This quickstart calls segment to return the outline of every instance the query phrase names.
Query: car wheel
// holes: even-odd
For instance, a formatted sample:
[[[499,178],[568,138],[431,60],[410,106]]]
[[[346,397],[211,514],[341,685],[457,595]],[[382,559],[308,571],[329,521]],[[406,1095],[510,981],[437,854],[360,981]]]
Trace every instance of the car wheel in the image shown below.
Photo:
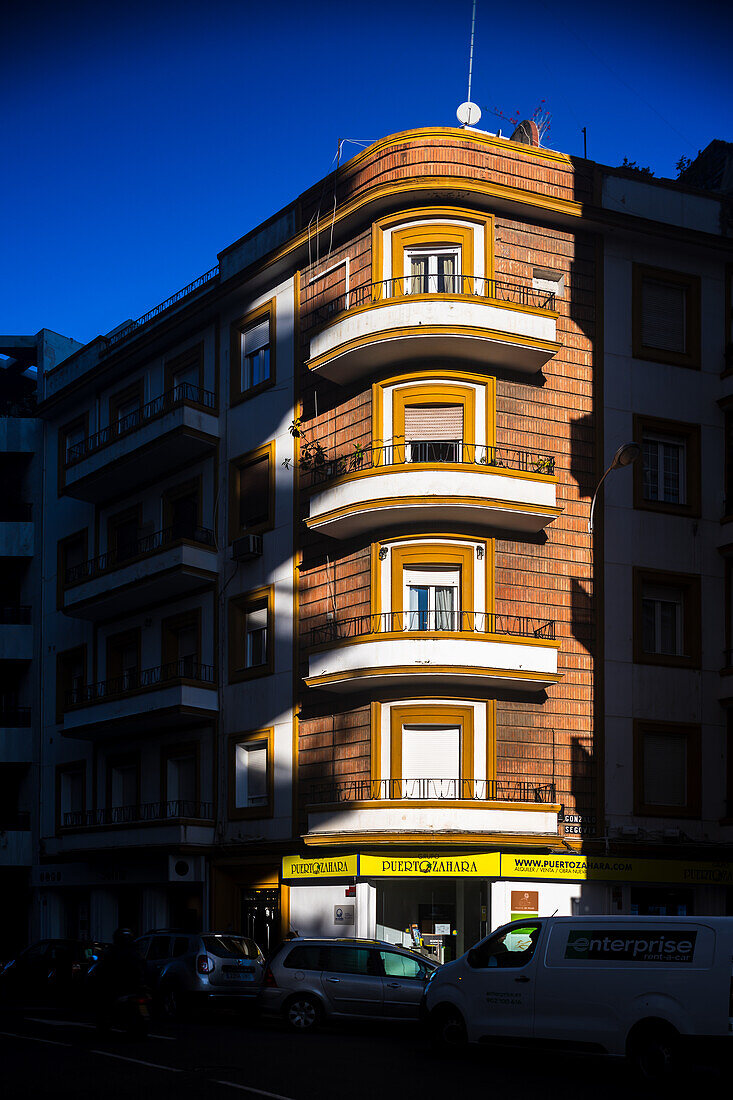
[[[669,1078],[679,1065],[679,1037],[675,1029],[668,1025],[661,1024],[640,1028],[630,1036],[628,1044],[628,1055],[640,1076],[647,1081],[662,1081]]]
[[[432,1034],[438,1043],[444,1047],[458,1047],[467,1044],[467,1035],[465,1022],[460,1012],[451,1006],[441,1006],[431,1014],[430,1021]]]
[[[322,1013],[321,1007],[315,999],[306,995],[300,995],[291,999],[288,1003],[285,1010],[285,1016],[288,1023],[293,1030],[301,1032],[314,1031],[321,1021]]]

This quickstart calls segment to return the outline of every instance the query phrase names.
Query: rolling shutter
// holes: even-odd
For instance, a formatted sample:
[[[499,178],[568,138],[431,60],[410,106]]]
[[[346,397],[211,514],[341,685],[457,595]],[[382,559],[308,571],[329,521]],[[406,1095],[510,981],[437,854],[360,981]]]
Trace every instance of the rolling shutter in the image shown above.
[[[450,406],[406,406],[405,411],[405,442],[420,441],[463,441],[463,405],[452,405]]]
[[[684,807],[687,803],[687,737],[683,734],[668,732],[645,732],[643,743],[643,770],[644,800],[647,805],[674,806]]]
[[[249,355],[269,345],[270,339],[270,323],[268,318],[247,330],[242,335],[243,355]]]
[[[416,727],[404,726],[402,733],[402,779],[460,779],[460,728],[438,727]]]
[[[686,352],[686,334],[685,330],[686,312],[686,290],[684,286],[644,278],[642,286],[642,346],[681,353]]]

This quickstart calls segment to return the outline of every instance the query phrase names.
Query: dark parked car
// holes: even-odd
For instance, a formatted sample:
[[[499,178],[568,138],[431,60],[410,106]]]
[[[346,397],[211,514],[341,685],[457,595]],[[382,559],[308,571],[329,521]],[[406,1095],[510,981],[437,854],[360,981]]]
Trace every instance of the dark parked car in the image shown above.
[[[260,998],[260,1007],[264,1013],[280,1015],[297,1031],[311,1031],[325,1018],[377,1018],[397,1020],[417,1020],[427,980],[436,968],[436,963],[414,952],[379,941],[359,939],[295,939],[285,943],[268,963]]]
[[[219,1003],[242,1004],[255,1001],[264,973],[264,958],[257,944],[251,939],[232,933],[189,933],[173,930],[157,930],[142,937],[136,941],[146,966],[147,981],[156,1002],[171,1019],[191,1008]]]
[[[68,939],[47,939],[33,944],[5,964],[0,976],[0,996],[6,1001],[29,1003],[64,1003],[84,996],[87,975],[90,968],[102,955],[109,945],[89,940],[80,941]]]

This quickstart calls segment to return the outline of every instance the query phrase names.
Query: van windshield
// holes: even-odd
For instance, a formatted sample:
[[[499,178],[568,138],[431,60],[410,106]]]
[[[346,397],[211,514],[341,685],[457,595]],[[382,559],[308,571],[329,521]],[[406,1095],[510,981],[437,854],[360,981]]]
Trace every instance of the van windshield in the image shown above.
[[[245,937],[208,935],[203,937],[203,941],[206,951],[220,958],[250,958],[257,959],[260,953],[259,949],[254,941]]]

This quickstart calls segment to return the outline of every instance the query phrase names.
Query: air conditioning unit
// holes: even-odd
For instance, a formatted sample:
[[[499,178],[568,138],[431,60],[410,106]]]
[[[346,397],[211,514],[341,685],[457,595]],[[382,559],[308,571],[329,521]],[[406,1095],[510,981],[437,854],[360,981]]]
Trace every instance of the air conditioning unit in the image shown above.
[[[263,551],[263,544],[262,535],[256,534],[243,536],[235,540],[232,546],[232,559],[239,562],[249,561],[261,556]]]
[[[205,877],[204,870],[204,861],[202,856],[185,856],[169,855],[168,860],[168,882],[203,882]]]

